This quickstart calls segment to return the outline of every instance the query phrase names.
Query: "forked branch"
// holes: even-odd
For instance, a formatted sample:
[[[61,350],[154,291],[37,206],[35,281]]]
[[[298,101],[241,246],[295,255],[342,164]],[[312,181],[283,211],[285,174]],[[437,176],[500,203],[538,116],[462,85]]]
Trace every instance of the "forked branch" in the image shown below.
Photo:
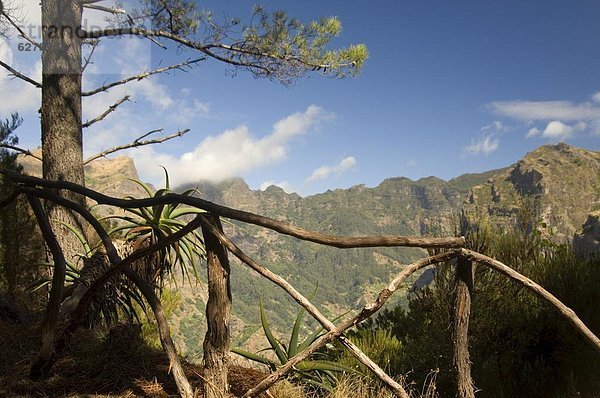
[[[86,128],[97,122],[101,121],[102,120],[111,113],[115,111],[117,107],[124,103],[124,102],[129,100],[130,96],[126,95],[108,108],[107,110],[100,115],[90,120],[89,120],[82,124],[82,128]]]

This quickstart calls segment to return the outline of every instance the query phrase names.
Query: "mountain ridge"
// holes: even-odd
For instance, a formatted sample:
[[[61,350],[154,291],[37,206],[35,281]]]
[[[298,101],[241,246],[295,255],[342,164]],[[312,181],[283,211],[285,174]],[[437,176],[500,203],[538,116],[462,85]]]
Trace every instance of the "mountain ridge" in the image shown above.
[[[505,227],[515,223],[520,205],[533,203],[543,221],[557,230],[552,238],[561,241],[570,240],[592,212],[600,209],[600,153],[560,144],[539,147],[511,166],[486,172],[465,174],[446,181],[432,176],[414,180],[404,177],[390,177],[373,188],[362,184],[345,189],[336,189],[304,197],[272,185],[264,190],[252,190],[242,178],[232,178],[216,183],[205,181],[181,187],[198,187],[203,198],[220,204],[282,220],[303,228],[336,235],[418,235],[451,236],[455,235],[461,211],[487,217],[492,224]],[[257,226],[232,222],[225,225],[227,235],[250,256],[285,278],[305,295],[313,294],[313,301],[329,316],[339,315],[370,300],[403,266],[423,256],[424,250],[408,248],[335,249],[297,240]],[[262,298],[275,329],[284,330],[295,314],[295,304],[284,294],[237,262],[232,260],[232,279],[234,320],[232,328],[238,342],[251,342],[250,346],[261,348],[257,302]],[[132,159],[120,157],[112,160],[97,160],[86,167],[86,181],[91,188],[116,196],[144,196],[143,192],[128,179],[138,177]],[[179,287],[182,303],[174,316],[174,332],[183,351],[194,357],[200,349],[198,319],[203,319],[203,309],[206,298],[205,277],[201,276],[202,281],[195,287]],[[425,283],[428,277],[419,278],[418,274],[406,286]],[[401,294],[396,297],[396,304],[404,300]],[[588,242],[588,238],[578,237],[577,241]]]

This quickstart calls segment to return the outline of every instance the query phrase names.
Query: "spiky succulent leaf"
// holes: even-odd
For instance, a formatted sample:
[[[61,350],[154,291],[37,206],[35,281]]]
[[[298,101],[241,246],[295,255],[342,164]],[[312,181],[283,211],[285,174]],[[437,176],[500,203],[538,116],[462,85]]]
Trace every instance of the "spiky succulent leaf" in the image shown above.
[[[288,358],[282,347],[282,346],[278,339],[275,338],[272,332],[267,318],[265,313],[263,304],[262,299],[259,299],[259,303],[261,322],[263,330],[268,341],[276,355],[281,364],[287,364]]]

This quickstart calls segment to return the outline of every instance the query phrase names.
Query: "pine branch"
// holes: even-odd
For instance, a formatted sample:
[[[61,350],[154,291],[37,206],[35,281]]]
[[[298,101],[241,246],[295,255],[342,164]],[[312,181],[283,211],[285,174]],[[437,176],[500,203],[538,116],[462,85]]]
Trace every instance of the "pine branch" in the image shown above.
[[[198,58],[193,60],[189,60],[181,63],[164,67],[149,71],[117,81],[107,84],[93,90],[85,92],[82,92],[81,96],[90,96],[102,92],[119,85],[125,84],[131,81],[137,80],[141,80],[152,75],[162,73],[170,70],[177,69],[184,71],[183,67],[200,62],[206,58]]]
[[[90,120],[89,120],[82,124],[82,128],[86,128],[97,122],[101,121],[102,120],[111,113],[115,111],[118,106],[119,106],[126,101],[128,101],[130,97],[131,96],[127,95],[126,96],[117,101],[116,103],[112,105],[104,112],[100,115]]]
[[[175,34],[167,31],[159,30],[151,30],[133,27],[125,28],[108,28],[103,30],[91,31],[83,31],[84,38],[114,37],[128,35],[166,38],[189,48],[195,49],[213,58],[236,66],[240,66],[262,70],[268,75],[272,73],[271,69],[256,62],[239,60],[229,57],[217,54],[214,50],[222,50],[232,54],[243,55],[256,58],[264,58],[278,61],[293,62],[302,65],[308,69],[326,71],[332,69],[337,69],[357,66],[354,61],[340,64],[322,64],[311,62],[300,57],[253,50],[236,45],[229,45],[218,43],[203,44]]]
[[[25,75],[12,68],[12,67],[0,60],[0,66],[1,66],[6,69],[16,77],[21,79],[33,85],[38,88],[42,88],[42,84]]]
[[[141,147],[142,146],[161,143],[170,140],[174,138],[181,137],[191,130],[185,129],[171,135],[156,139],[143,141],[140,141],[141,138],[146,137],[150,134],[160,131],[162,131],[162,129],[158,130],[154,130],[142,136],[130,143],[125,145],[117,146],[101,152],[95,155],[90,157],[84,161],[84,166],[95,160],[99,158],[104,157],[109,154],[119,151],[131,148]]]
[[[83,31],[83,37],[88,38],[114,37],[128,35],[149,37],[162,37],[173,41],[189,48],[195,49],[215,59],[237,66],[241,66],[251,68],[264,69],[267,74],[267,68],[248,62],[242,62],[218,55],[210,49],[217,48],[221,45],[214,44],[208,45],[204,45],[198,42],[195,42],[186,38],[166,31],[158,30],[151,30],[132,27],[126,28],[111,28],[95,31]],[[235,47],[224,46],[220,48],[231,50],[238,51]],[[264,54],[260,56],[272,57],[274,55]]]

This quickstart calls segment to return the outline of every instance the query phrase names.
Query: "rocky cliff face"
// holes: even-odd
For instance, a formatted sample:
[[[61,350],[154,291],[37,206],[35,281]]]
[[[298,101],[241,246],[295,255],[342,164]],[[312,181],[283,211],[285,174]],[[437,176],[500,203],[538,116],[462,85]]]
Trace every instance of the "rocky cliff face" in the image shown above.
[[[573,247],[576,253],[583,258],[590,258],[600,256],[600,210],[589,214],[588,217],[581,230],[576,233],[573,239]]]
[[[138,180],[139,178],[133,159],[125,156],[120,156],[112,159],[98,159],[85,166],[85,178],[86,186],[110,196],[122,197],[127,196],[141,197],[145,196],[145,191],[137,184],[130,179]],[[19,155],[17,160],[23,167],[24,173],[33,176],[42,177],[42,162],[34,157]],[[41,157],[41,149],[32,151],[36,156]]]
[[[486,183],[473,187],[465,207],[472,212],[485,211],[496,224],[503,225],[513,222],[520,206],[524,203],[535,208],[542,220],[556,231],[555,239],[560,241],[569,240],[586,218],[589,213],[600,208],[600,153],[576,148],[562,144],[543,146],[529,153],[515,165],[490,177]]]

